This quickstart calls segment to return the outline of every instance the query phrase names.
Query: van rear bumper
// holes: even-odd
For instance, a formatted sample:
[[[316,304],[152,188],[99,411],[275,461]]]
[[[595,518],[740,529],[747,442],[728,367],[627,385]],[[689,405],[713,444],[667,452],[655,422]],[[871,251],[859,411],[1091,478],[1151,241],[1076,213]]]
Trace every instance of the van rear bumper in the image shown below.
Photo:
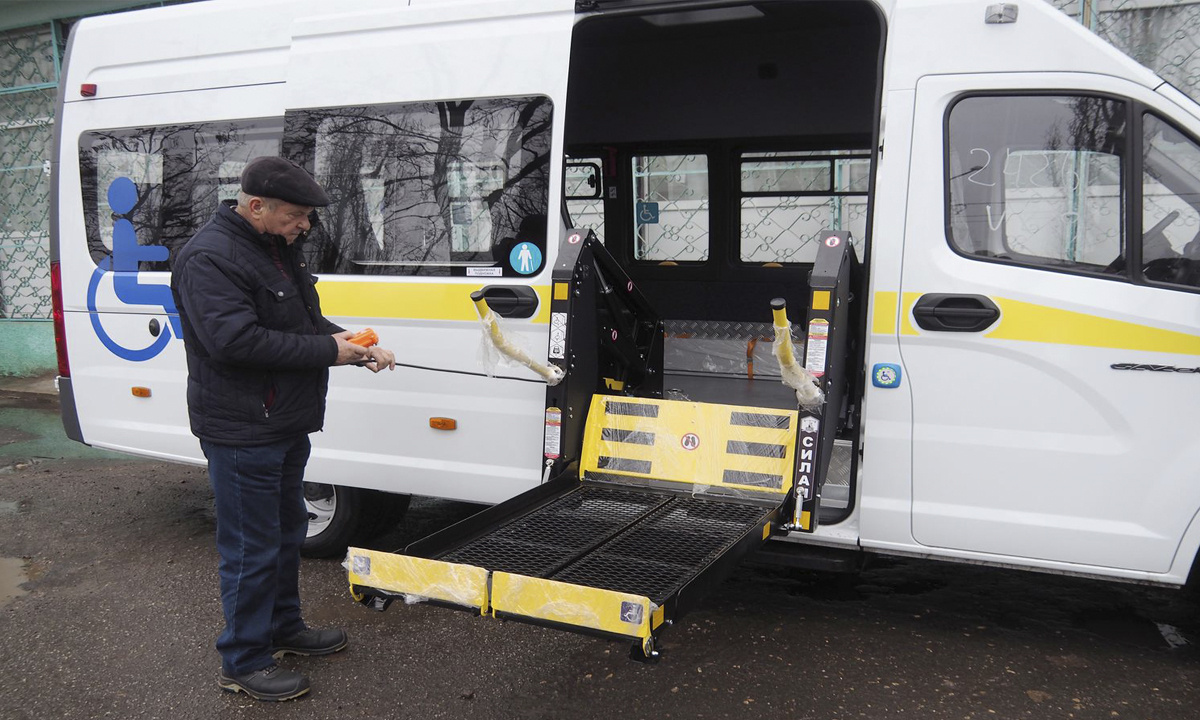
[[[60,413],[66,436],[71,440],[85,444],[80,425],[70,377],[59,377],[55,378],[59,394]]]

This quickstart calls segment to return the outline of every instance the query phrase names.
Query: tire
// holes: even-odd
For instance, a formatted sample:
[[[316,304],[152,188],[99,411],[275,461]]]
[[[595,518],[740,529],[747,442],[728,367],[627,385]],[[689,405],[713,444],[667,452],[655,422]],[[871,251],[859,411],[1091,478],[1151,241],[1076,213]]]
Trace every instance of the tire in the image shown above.
[[[370,539],[394,526],[408,507],[410,496],[308,482],[304,486],[306,503],[310,517],[308,533],[300,551],[303,556],[313,558],[328,558],[344,554],[347,547]]]

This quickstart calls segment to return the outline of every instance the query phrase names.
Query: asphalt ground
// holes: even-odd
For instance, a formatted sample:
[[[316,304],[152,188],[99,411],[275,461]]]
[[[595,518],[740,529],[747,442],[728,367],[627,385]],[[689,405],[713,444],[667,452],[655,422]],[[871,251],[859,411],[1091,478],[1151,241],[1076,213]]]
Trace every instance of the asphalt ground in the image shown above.
[[[340,560],[305,560],[301,587],[309,624],[347,628],[350,648],[328,658],[287,658],[280,664],[309,673],[314,689],[308,696],[285,704],[261,703],[216,688],[219,659],[212,645],[221,628],[211,492],[201,469],[124,458],[65,441],[54,403],[36,393],[7,391],[0,383],[0,559],[0,574],[20,584],[8,599],[0,586],[0,720],[59,718],[556,718],[871,718],[1104,718],[1189,719],[1200,717],[1200,656],[1189,638],[1200,638],[1200,605],[1179,591],[971,566],[882,559],[855,576],[745,566],[662,637],[662,661],[649,666],[628,661],[626,644],[420,604],[396,604],[382,614],[352,602]],[[373,545],[390,551],[474,511],[468,506],[418,498],[403,523]]]

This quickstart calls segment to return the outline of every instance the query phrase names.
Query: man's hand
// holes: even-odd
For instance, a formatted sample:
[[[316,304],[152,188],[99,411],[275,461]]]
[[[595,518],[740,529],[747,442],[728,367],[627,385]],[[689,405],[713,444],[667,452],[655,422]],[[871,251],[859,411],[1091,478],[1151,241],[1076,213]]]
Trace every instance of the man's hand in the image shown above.
[[[393,371],[395,364],[394,354],[390,351],[377,346],[367,347],[368,357],[364,366],[376,373],[385,368]]]
[[[368,349],[349,342],[347,340],[355,334],[350,331],[343,331],[343,332],[332,335],[337,344],[338,354],[334,365],[344,365],[368,361],[369,353]]]

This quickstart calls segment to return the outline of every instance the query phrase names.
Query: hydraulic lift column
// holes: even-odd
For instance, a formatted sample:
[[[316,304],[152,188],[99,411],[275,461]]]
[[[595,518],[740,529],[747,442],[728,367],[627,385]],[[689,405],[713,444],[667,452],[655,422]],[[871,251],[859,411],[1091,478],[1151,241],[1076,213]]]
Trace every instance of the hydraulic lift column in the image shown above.
[[[818,236],[819,246],[810,281],[811,294],[806,325],[805,368],[820,381],[820,387],[824,394],[824,403],[813,411],[801,408],[793,494],[794,506],[790,529],[813,532],[819,523],[819,501],[838,429],[844,421],[847,362],[848,317],[850,305],[850,273],[856,258],[851,247],[851,237],[848,232],[825,230]]]
[[[642,294],[591,231],[585,228],[571,228],[562,238],[552,276],[550,336],[547,360],[565,372],[565,379],[558,385],[547,388],[544,453],[548,479],[559,476],[570,463],[579,459],[586,416],[594,394],[636,395],[651,398],[662,397],[663,324]]]

